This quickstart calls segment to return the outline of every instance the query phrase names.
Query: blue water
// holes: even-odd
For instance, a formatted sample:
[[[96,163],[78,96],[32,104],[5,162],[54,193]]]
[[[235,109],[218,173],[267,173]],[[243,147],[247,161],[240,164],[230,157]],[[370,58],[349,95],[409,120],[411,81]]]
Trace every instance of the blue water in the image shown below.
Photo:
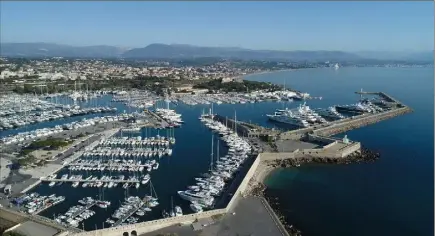
[[[304,235],[330,235],[334,236],[363,235],[433,235],[433,120],[433,68],[342,68],[337,71],[326,69],[313,69],[248,76],[247,79],[266,81],[282,84],[309,93],[314,96],[322,96],[324,100],[313,100],[306,103],[314,108],[338,104],[354,103],[359,98],[354,92],[362,88],[367,91],[384,91],[413,108],[415,113],[409,114],[356,130],[347,133],[349,138],[361,142],[369,148],[380,151],[382,158],[373,164],[337,165],[309,165],[294,169],[286,169],[275,172],[266,182],[269,187],[268,194],[280,197],[282,206],[286,209],[286,215],[291,223],[302,230]],[[180,205],[185,213],[191,212],[188,203],[177,196],[176,191],[185,189],[194,183],[193,178],[208,170],[211,147],[211,132],[199,122],[198,117],[203,110],[208,111],[209,105],[188,106],[181,104],[177,106],[170,105],[179,112],[186,123],[180,128],[175,129],[176,143],[173,147],[173,156],[160,158],[160,168],[150,174],[161,204],[151,213],[141,217],[141,221],[160,218],[162,210],[169,209],[172,196],[175,205]],[[299,103],[277,102],[266,102],[251,104],[223,104],[213,106],[216,113],[236,119],[272,127],[277,125],[267,121],[265,113],[272,113],[276,108],[295,107]],[[51,188],[43,183],[34,190],[44,194],[56,193],[68,196],[66,201],[42,213],[45,216],[52,217],[54,213],[63,213],[80,199],[86,196],[95,196],[99,193],[97,188],[72,188],[69,183]],[[105,199],[112,200],[112,206],[105,210],[95,208],[97,214],[85,221],[85,229],[102,228],[102,222],[112,214],[124,197],[125,191],[121,187],[104,190]],[[142,187],[138,190],[132,189],[129,194],[142,196],[149,193],[149,187]],[[148,129],[147,134],[160,132],[163,136],[167,132]],[[121,104],[117,104],[119,112],[126,108]],[[220,151],[223,156],[226,150],[221,145]],[[276,128],[290,128],[283,125]]]
[[[278,196],[285,215],[290,223],[302,230],[303,235],[342,236],[354,235],[358,236],[393,235],[434,235],[433,199],[434,185],[433,179],[434,139],[433,68],[342,68],[337,71],[326,69],[314,69],[249,76],[248,79],[273,82],[287,85],[296,89],[308,92],[314,96],[322,96],[324,100],[308,102],[313,107],[354,102],[358,96],[352,92],[362,89],[366,91],[383,91],[398,99],[414,109],[414,113],[409,114],[366,127],[347,132],[348,138],[362,142],[365,147],[381,152],[381,159],[371,164],[331,165],[309,165],[275,171],[266,181],[268,188],[267,195]]]

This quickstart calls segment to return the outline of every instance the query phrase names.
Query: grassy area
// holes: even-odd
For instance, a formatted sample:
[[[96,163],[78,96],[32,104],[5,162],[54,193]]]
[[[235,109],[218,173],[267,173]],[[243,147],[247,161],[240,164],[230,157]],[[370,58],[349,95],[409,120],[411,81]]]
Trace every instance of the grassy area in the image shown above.
[[[265,82],[251,81],[244,80],[241,82],[236,82],[234,81],[230,82],[222,83],[222,80],[211,80],[206,82],[195,85],[194,84],[194,88],[201,89],[208,89],[209,91],[222,92],[247,92],[261,90],[265,90],[272,91],[281,90],[282,88],[281,86],[270,83]]]
[[[32,142],[31,144],[21,150],[21,156],[25,156],[36,150],[44,149],[45,150],[56,150],[63,147],[70,145],[73,141],[69,141],[62,139],[58,139],[51,138],[44,140],[40,140]]]

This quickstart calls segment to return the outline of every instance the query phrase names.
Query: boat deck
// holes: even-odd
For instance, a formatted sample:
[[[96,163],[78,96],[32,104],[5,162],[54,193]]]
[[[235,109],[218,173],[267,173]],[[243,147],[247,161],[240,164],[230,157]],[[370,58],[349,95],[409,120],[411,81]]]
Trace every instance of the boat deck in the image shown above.
[[[77,179],[46,179],[44,178],[40,180],[44,182],[105,182],[122,183],[138,183],[142,181],[140,180],[95,180]]]
[[[97,201],[93,201],[93,202],[88,204],[85,206],[84,207],[84,208],[78,211],[73,214],[72,214],[70,218],[74,218],[80,215],[84,212],[89,209],[95,205],[96,205]]]
[[[136,206],[124,216],[122,217],[111,226],[114,227],[118,226],[131,216],[141,208],[141,206],[137,205],[139,206]]]

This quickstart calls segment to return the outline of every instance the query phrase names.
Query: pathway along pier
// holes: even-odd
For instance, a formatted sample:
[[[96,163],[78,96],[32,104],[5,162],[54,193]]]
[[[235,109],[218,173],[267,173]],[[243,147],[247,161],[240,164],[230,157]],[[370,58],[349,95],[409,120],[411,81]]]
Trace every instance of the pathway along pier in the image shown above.
[[[385,102],[390,109],[382,112],[374,113],[366,113],[327,123],[285,132],[266,128],[253,124],[242,122],[218,115],[216,115],[214,119],[219,121],[236,131],[241,135],[247,137],[256,137],[265,138],[268,140],[298,140],[307,139],[309,134],[323,137],[327,137],[372,124],[398,116],[412,112],[413,110],[388,94],[381,92],[354,92],[361,95],[377,95]]]
[[[140,180],[119,180],[113,179],[99,180],[101,179],[94,180],[88,179],[90,180],[82,179],[53,179],[41,178],[41,181],[46,182],[95,182],[93,183],[100,182],[104,182],[123,183],[139,183],[142,181]]]

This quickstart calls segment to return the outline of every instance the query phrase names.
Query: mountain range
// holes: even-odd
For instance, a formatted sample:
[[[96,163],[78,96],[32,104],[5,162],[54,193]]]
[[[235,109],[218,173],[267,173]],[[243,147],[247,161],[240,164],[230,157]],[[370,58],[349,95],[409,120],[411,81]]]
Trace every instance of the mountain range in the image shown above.
[[[94,46],[74,46],[50,43],[0,43],[0,55],[14,57],[62,57],[85,58],[117,58],[152,59],[180,59],[205,57],[226,58],[253,60],[281,60],[304,61],[355,61],[367,59],[386,60],[406,60],[433,61],[434,51],[420,52],[385,52],[371,51],[355,52],[333,51],[320,50],[312,51],[303,51],[255,50],[236,47],[208,47],[179,44],[151,44],[142,48],[125,48],[113,46],[100,45]]]

